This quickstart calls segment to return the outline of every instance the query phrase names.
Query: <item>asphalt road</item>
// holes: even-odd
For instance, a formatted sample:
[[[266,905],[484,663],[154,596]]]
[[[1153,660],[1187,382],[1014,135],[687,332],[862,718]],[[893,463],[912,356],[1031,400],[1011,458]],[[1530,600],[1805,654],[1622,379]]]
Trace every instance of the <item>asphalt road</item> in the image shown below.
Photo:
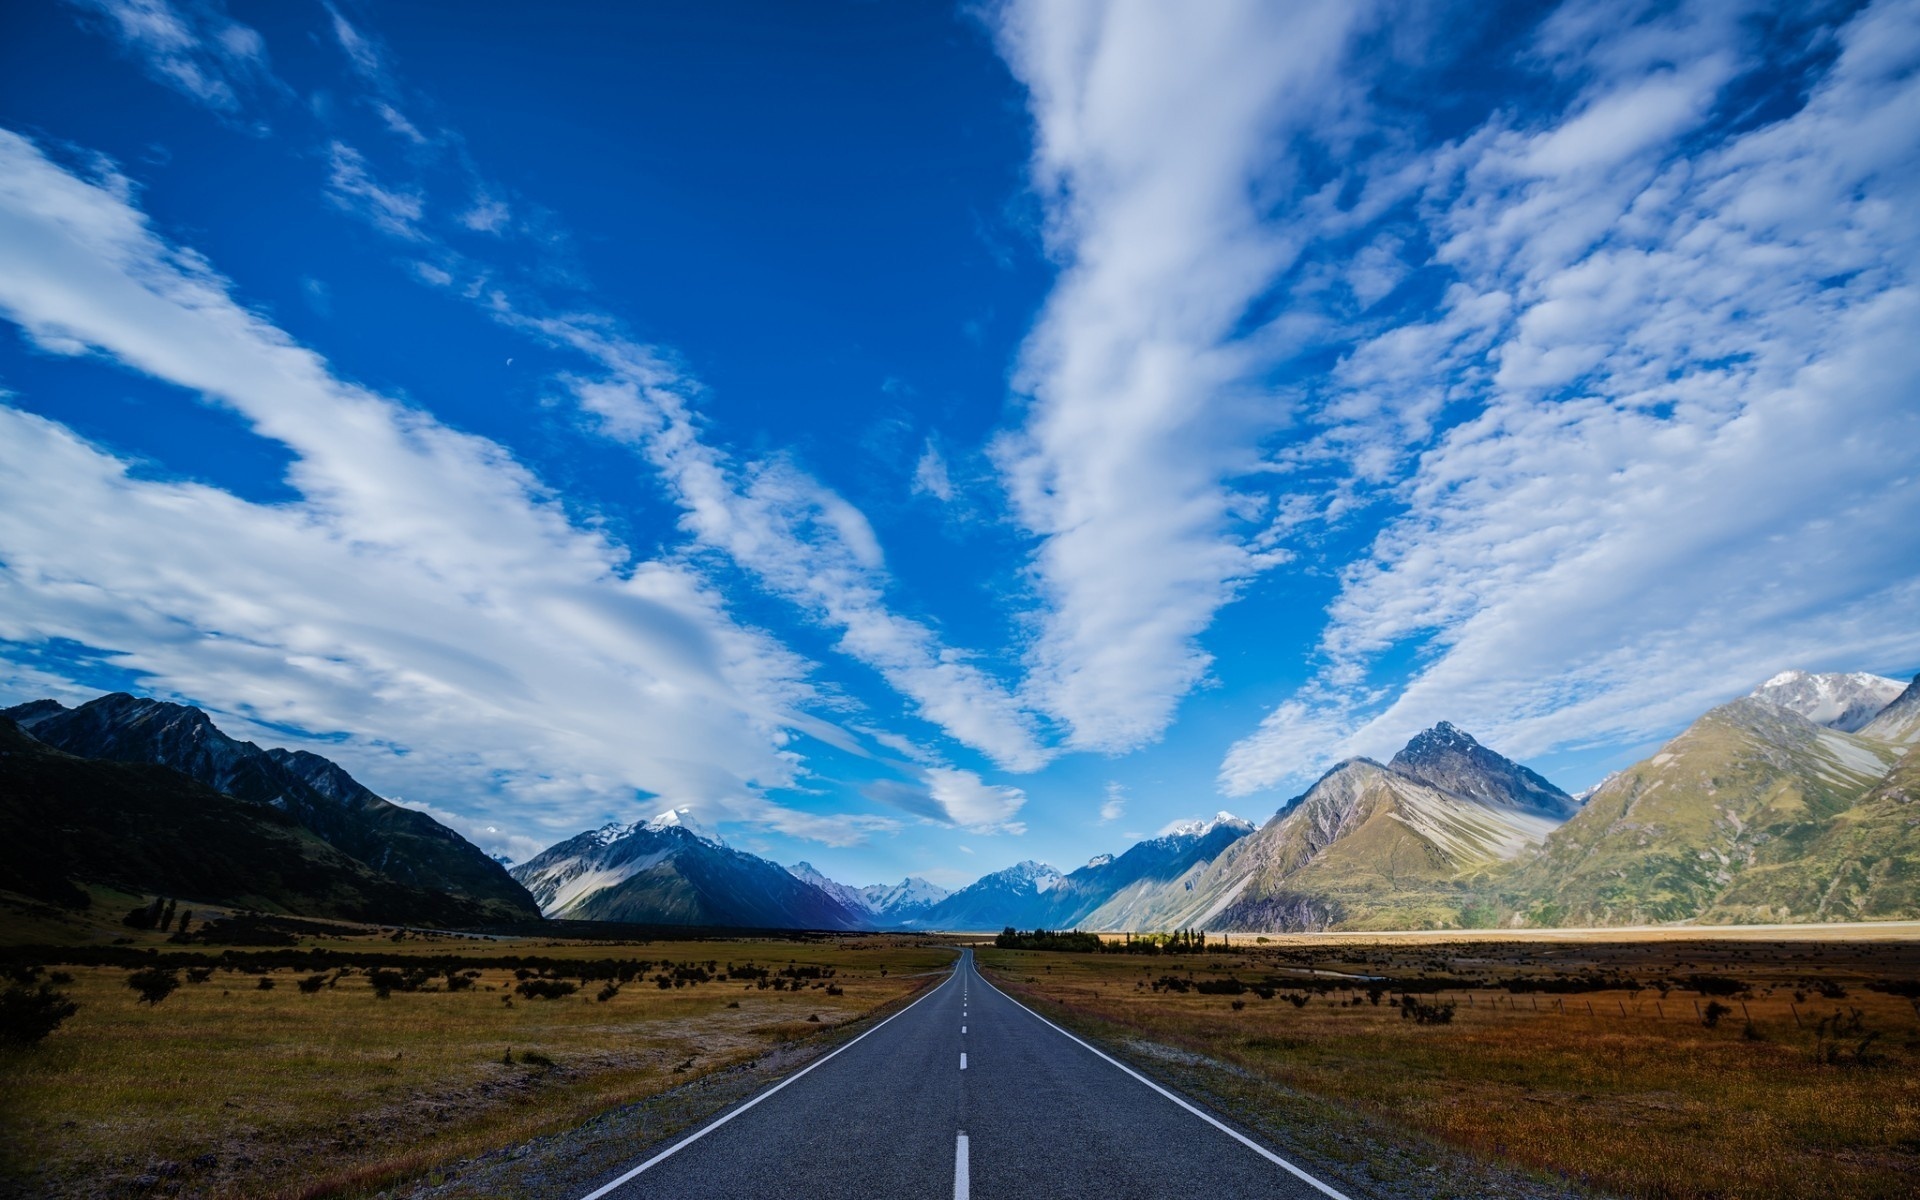
[[[620,1171],[581,1200],[774,1196],[874,1200],[1004,1200],[1119,1200],[1170,1197],[1319,1199],[1344,1197],[1201,1109],[1153,1084],[994,989],[979,976],[967,950],[948,979],[907,1008],[834,1052],[664,1149]]]

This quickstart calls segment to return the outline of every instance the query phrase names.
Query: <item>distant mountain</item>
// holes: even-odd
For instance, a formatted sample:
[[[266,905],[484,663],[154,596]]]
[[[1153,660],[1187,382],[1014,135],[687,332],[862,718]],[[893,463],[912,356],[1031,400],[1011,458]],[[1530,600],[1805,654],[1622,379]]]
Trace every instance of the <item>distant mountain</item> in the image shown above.
[[[452,830],[423,813],[392,804],[361,785],[334,762],[306,751],[270,750],[227,736],[199,708],[114,693],[72,709],[44,699],[1,712],[39,741],[78,756],[105,761],[165,765],[223,794],[283,811],[332,846],[400,884],[442,893],[469,903],[469,922],[515,921],[533,918],[537,911],[529,895],[500,865]]]
[[[859,889],[867,907],[884,925],[913,922],[922,918],[928,910],[943,901],[951,894],[948,890],[922,878],[910,876],[893,885],[870,885]]]
[[[1233,842],[1214,860],[1131,904],[1127,923],[1135,928],[1286,929],[1423,927],[1458,923],[1479,886],[1531,851],[1579,805],[1535,773],[1482,746],[1451,724],[1442,723],[1412,739],[1389,765],[1361,757],[1337,764],[1254,834]]]
[[[918,926],[931,908],[949,895],[948,891],[924,879],[909,877],[894,885],[878,884],[857,888],[833,880],[809,863],[802,861],[786,868],[791,874],[829,894],[853,911],[861,913],[875,926],[881,928]]]
[[[1752,692],[1751,697],[1791,711],[1817,725],[1848,732],[1858,732],[1902,693],[1903,685],[1895,680],[1867,673],[1813,674],[1799,670],[1789,670],[1774,676]]]
[[[1546,925],[1613,925],[1677,921],[1806,921],[1869,907],[1884,912],[1888,902],[1873,899],[1872,876],[1909,873],[1920,859],[1902,858],[1899,846],[1911,843],[1911,811],[1877,790],[1901,755],[1887,742],[1823,725],[1772,699],[1747,697],[1713,709],[1650,758],[1610,778],[1519,874],[1513,895],[1531,923]],[[1858,899],[1830,893],[1849,879],[1856,880]],[[1830,720],[1841,719],[1829,705],[1814,710]],[[1882,802],[1877,809],[1860,807],[1874,793]]]
[[[1138,928],[1133,919],[1137,905],[1146,897],[1170,886],[1189,872],[1211,862],[1232,845],[1255,832],[1253,824],[1225,811],[1211,819],[1179,822],[1160,836],[1137,843],[1118,856],[1101,855],[1069,874],[1048,894],[1051,910],[1045,928],[1081,928],[1098,931],[1124,931]]]
[[[622,826],[617,823],[567,839],[514,868],[511,874],[531,892],[545,916],[662,925],[849,930],[869,927],[866,912],[766,859],[734,849],[701,830],[683,811],[671,810],[651,820]]]
[[[1916,677],[1900,694],[1859,731],[1861,735],[1901,746],[1920,746],[1920,675]]]
[[[54,903],[77,907],[87,901],[78,884],[103,884],[131,893],[274,912],[400,924],[443,926],[467,924],[490,916],[487,907],[440,890],[403,884],[329,845],[285,810],[224,795],[167,766],[93,760],[65,753],[26,734],[10,719],[0,720],[0,886]]]
[[[1253,831],[1253,825],[1225,812],[1212,819],[1178,823],[1160,836],[1137,843],[1120,855],[1103,854],[1066,875],[1046,864],[1028,861],[986,876],[951,894],[923,880],[909,879],[896,886],[855,889],[833,881],[805,862],[788,869],[796,876],[851,904],[855,897],[877,927],[955,930],[997,930],[1011,924],[1020,927],[1111,929],[1133,928],[1125,923],[1130,899],[1165,885]]]
[[[917,927],[936,929],[974,931],[999,929],[1011,924],[1030,928],[1045,923],[1044,916],[1052,910],[1044,897],[1065,878],[1053,866],[1030,860],[985,876],[932,906]]]

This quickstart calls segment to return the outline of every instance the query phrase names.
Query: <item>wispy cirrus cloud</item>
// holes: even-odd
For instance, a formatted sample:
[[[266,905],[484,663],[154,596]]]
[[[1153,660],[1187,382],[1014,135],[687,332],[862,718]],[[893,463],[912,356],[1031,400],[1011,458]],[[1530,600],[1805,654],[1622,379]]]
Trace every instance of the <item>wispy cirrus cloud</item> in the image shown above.
[[[671,352],[637,341],[610,315],[578,302],[561,305],[532,282],[504,282],[507,273],[456,248],[428,216],[425,187],[379,183],[366,156],[336,140],[331,148],[329,190],[336,203],[387,235],[417,244],[426,257],[413,265],[417,279],[470,297],[501,324],[583,357],[588,368],[558,381],[601,435],[632,448],[661,479],[682,514],[681,526],[702,550],[720,553],[768,592],[795,604],[811,621],[838,634],[837,649],[875,671],[926,720],[1007,770],[1034,771],[1054,757],[1035,717],[978,657],[946,645],[930,623],[897,611],[888,598],[890,582],[879,543],[864,513],[783,453],[742,461],[713,441],[698,412],[701,385],[677,365]],[[382,96],[398,99],[402,91],[390,58],[376,42],[335,11],[335,34],[355,70]],[[450,221],[467,232],[497,232],[511,217],[505,203],[462,158],[462,178],[475,199]],[[439,135],[457,145],[457,131]]]
[[[1198,638],[1243,582],[1286,557],[1256,543],[1266,502],[1234,483],[1259,466],[1258,440],[1286,417],[1264,378],[1289,355],[1288,339],[1262,327],[1256,307],[1296,260],[1299,238],[1271,209],[1297,187],[1303,169],[1289,147],[1317,124],[1338,125],[1352,96],[1340,66],[1369,6],[1357,4],[1212,4],[1187,9],[1144,4],[1023,3],[1000,6],[989,18],[1009,66],[1030,91],[1035,137],[1032,176],[1047,205],[1048,242],[1063,264],[1060,277],[1022,352],[1016,387],[1029,398],[1024,420],[995,449],[1018,522],[1039,539],[1031,569],[1042,610],[1026,694],[1065,725],[1072,748],[1123,752],[1158,738],[1210,664]]]
[[[1802,30],[1788,47],[1757,44],[1738,10],[1710,5],[1648,10],[1623,21],[1616,5],[1566,5],[1535,34],[1542,69],[1582,82],[1563,108],[1543,114],[1498,114],[1467,135],[1391,167],[1420,186],[1395,235],[1435,247],[1425,269],[1445,274],[1445,299],[1428,317],[1383,330],[1351,347],[1313,416],[1324,430],[1310,452],[1335,455],[1400,510],[1345,573],[1322,640],[1326,669],[1228,753],[1219,780],[1230,795],[1302,778],[1344,753],[1383,753],[1433,719],[1454,719],[1517,754],[1654,737],[1786,666],[1889,669],[1920,659],[1920,505],[1911,482],[1920,475],[1920,358],[1909,332],[1920,317],[1920,232],[1902,200],[1920,185],[1920,137],[1908,116],[1920,102],[1920,8],[1880,2],[1851,18],[1823,60],[1824,30]],[[1799,61],[1805,102],[1766,122],[1724,99],[1742,77],[1784,59]],[[1382,689],[1375,665],[1417,646],[1421,664],[1404,684]]]
[[[216,1],[179,8],[165,0],[67,0],[73,6],[84,11],[155,79],[210,109],[231,116],[239,114],[249,92],[279,86],[272,72],[264,40],[255,28],[230,19]]]
[[[16,644],[85,646],[162,695],[190,697],[217,710],[242,736],[259,722],[280,742],[289,728],[327,735],[320,748],[383,790],[460,810],[522,838],[577,829],[582,809],[629,814],[640,792],[698,806],[700,813],[845,845],[893,822],[881,817],[822,815],[772,803],[764,793],[804,777],[789,730],[808,727],[809,665],[764,634],[732,621],[720,596],[682,565],[638,560],[597,531],[574,524],[540,482],[503,448],[338,377],[326,362],[237,301],[230,284],[197,254],[158,235],[117,176],[82,178],[13,132],[0,131],[0,311],[52,353],[98,355],[206,398],[289,450],[296,503],[256,504],[204,484],[159,479],[47,419],[0,407],[0,638]]]

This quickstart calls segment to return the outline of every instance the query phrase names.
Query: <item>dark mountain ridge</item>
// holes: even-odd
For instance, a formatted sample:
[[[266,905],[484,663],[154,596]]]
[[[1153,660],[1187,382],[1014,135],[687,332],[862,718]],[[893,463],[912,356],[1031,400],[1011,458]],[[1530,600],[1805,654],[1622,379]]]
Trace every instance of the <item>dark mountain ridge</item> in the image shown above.
[[[101,884],[137,894],[164,894],[186,900],[273,912],[389,923],[450,926],[491,918],[493,909],[441,891],[402,884],[332,847],[284,810],[224,795],[165,765],[90,760],[49,747],[0,716],[0,870],[7,889],[66,907],[83,907],[88,899],[80,884]]]
[[[165,765],[219,793],[283,812],[335,849],[405,887],[447,894],[470,911],[469,921],[522,920],[538,915],[533,900],[502,866],[456,833],[425,814],[387,802],[328,759],[305,751],[271,750],[227,736],[200,708],[113,693],[72,709],[46,699],[0,711],[39,742],[80,757],[109,762]]]

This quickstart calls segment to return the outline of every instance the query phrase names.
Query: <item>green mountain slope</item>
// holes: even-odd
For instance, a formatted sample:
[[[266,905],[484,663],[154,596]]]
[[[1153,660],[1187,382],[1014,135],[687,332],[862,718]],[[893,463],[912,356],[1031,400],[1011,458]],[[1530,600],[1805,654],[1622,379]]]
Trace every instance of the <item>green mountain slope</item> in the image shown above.
[[[1888,743],[1823,727],[1783,708],[1748,697],[1712,710],[1651,758],[1611,778],[1589,798],[1582,811],[1549,837],[1541,853],[1518,874],[1513,898],[1534,925],[1614,925],[1690,920],[1820,920],[1822,880],[1836,878],[1851,840],[1840,830],[1875,826],[1856,809],[1900,757]]]

